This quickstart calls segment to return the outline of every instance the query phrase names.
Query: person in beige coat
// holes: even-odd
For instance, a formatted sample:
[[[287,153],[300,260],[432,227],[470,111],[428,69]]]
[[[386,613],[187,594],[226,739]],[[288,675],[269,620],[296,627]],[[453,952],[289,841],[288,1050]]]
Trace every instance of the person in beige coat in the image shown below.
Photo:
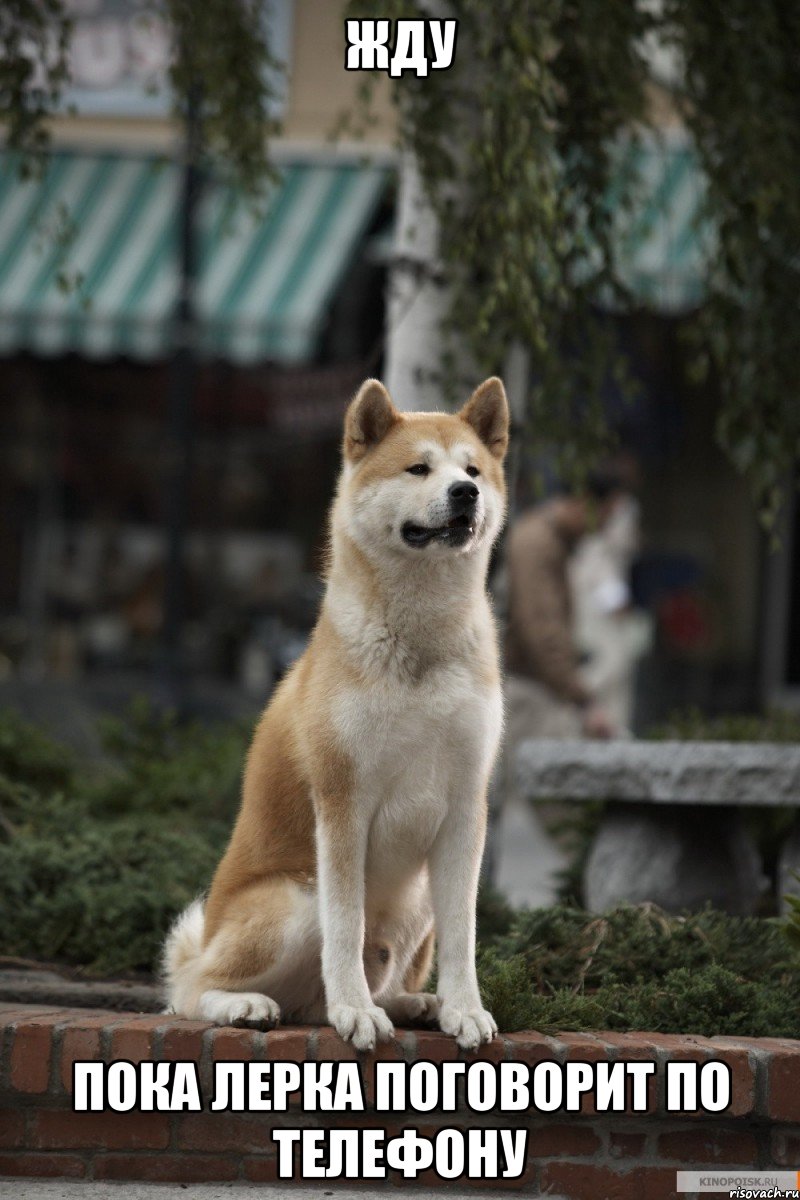
[[[510,529],[507,550],[508,623],[505,647],[507,675],[507,742],[513,741],[513,726],[522,720],[528,737],[611,737],[616,731],[609,715],[596,700],[581,674],[576,645],[569,563],[582,538],[593,528],[601,528],[608,520],[623,494],[620,482],[612,472],[592,476],[587,495],[561,494],[525,512]]]

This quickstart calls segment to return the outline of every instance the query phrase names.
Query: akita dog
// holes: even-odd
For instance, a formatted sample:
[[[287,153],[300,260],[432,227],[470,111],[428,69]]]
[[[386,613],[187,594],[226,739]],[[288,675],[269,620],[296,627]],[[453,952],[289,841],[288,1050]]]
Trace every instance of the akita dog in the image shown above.
[[[246,765],[240,814],[205,903],[197,901],[179,917],[167,938],[163,962],[170,1006],[179,1014],[223,1024],[275,1024],[281,1016],[301,1022],[329,1022],[361,1051],[393,1036],[393,1021],[434,1020],[465,1049],[492,1039],[497,1025],[481,1003],[475,969],[475,904],[485,830],[487,785],[501,735],[502,703],[496,634],[486,591],[488,560],[506,512],[502,464],[508,445],[508,407],[502,382],[494,377],[483,383],[457,415],[399,412],[380,381],[365,381],[345,417],[342,471],[331,515],[327,585],[319,619],[307,650],[280,684],[256,728]],[[438,947],[438,995],[424,992],[433,957],[434,931]]]

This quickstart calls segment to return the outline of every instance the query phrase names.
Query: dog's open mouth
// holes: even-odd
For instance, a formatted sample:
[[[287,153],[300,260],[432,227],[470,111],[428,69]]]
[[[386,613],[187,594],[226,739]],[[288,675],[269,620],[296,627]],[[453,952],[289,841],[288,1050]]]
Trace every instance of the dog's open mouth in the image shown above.
[[[433,541],[437,541],[457,546],[462,545],[472,537],[476,530],[476,523],[474,515],[461,514],[450,519],[445,525],[436,527],[428,527],[419,525],[412,522],[407,522],[402,526],[401,533],[404,540],[408,545],[415,547],[423,547]]]

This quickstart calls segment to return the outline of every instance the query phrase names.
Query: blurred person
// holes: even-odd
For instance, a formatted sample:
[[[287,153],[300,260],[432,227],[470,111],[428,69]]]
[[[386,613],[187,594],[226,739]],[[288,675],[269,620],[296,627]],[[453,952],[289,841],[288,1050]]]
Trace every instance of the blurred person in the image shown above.
[[[570,578],[575,618],[575,636],[581,662],[580,672],[584,683],[619,732],[631,730],[636,667],[652,642],[652,621],[648,614],[633,606],[630,579],[632,563],[639,550],[641,539],[639,502],[632,493],[619,495],[604,527],[583,538],[570,562]]]
[[[581,671],[575,635],[573,597],[569,562],[588,533],[604,529],[625,491],[619,472],[609,469],[591,474],[585,494],[561,493],[524,513],[510,529],[507,551],[508,620],[505,650],[506,666],[507,746],[512,747],[523,737],[612,737],[618,732],[616,724]]]

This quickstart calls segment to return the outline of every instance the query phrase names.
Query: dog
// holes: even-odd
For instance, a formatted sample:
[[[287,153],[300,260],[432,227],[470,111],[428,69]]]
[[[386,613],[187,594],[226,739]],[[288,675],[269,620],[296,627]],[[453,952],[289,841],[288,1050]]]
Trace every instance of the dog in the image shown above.
[[[281,1016],[305,1023],[328,1022],[360,1051],[393,1036],[393,1023],[434,1022],[467,1050],[494,1038],[497,1025],[480,1000],[475,965],[476,894],[485,833],[487,788],[501,733],[502,705],[497,637],[486,591],[489,554],[504,521],[506,504],[503,462],[508,445],[509,413],[503,383],[490,377],[457,414],[399,412],[379,380],[366,380],[345,415],[342,470],[331,513],[326,588],[319,618],[306,651],[280,683],[256,728],[245,766],[240,814],[205,903],[196,900],[177,920],[167,937],[163,965],[169,1005],[178,1014],[222,1024],[275,1025]],[[438,995],[424,991],[434,952],[434,929],[438,952]]]

